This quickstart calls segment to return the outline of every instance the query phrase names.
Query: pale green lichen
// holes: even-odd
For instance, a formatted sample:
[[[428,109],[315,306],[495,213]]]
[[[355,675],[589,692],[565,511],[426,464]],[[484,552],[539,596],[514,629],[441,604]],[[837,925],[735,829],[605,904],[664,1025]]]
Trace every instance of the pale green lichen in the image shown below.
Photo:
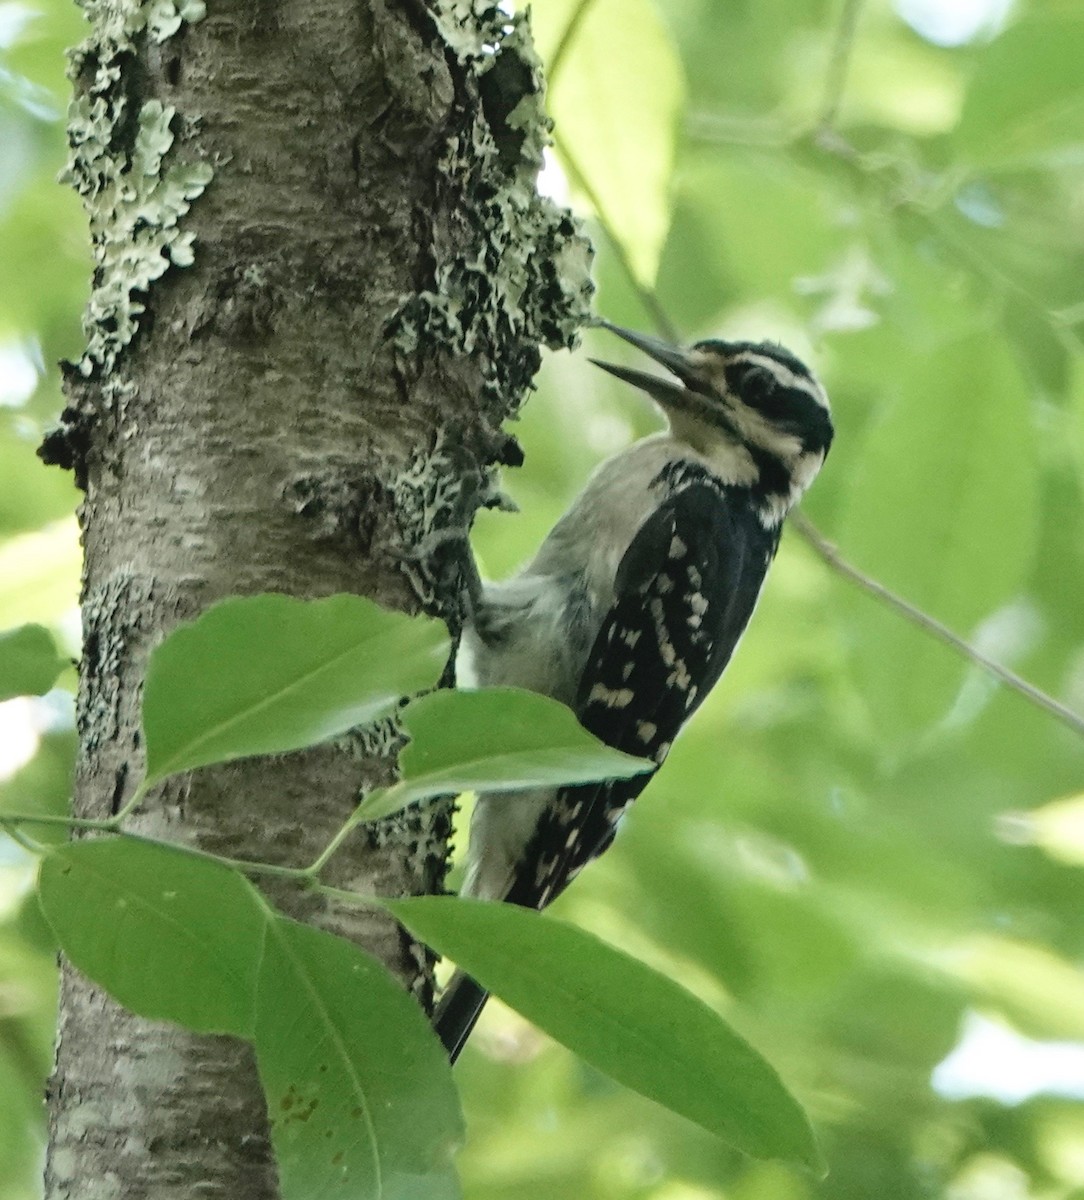
[[[500,55],[514,56],[520,68],[528,74],[530,85],[506,117],[507,127],[521,137],[519,157],[522,171],[527,173],[532,187],[536,184],[537,176],[543,165],[543,151],[551,142],[552,121],[545,110],[545,81],[542,62],[536,51],[530,28],[529,11],[517,16],[506,29],[500,45]],[[500,60],[496,57],[481,62],[484,70],[491,70]]]
[[[480,59],[487,53],[495,53],[499,29],[495,32],[494,14],[498,14],[495,20],[505,22],[509,18],[489,0],[439,0],[433,10],[433,18],[444,40],[462,60]]]
[[[574,216],[537,192],[537,179],[551,126],[544,107],[544,79],[525,12],[511,15],[491,0],[440,0],[435,11],[439,29],[461,64],[476,80],[485,119],[475,120],[468,135],[452,135],[438,164],[441,175],[463,191],[469,201],[478,238],[470,251],[450,258],[437,253],[434,286],[403,301],[395,337],[401,350],[412,351],[422,339],[452,344],[466,355],[487,348],[493,372],[484,385],[507,408],[519,405],[538,362],[525,346],[572,347],[590,314],[592,249]]]
[[[123,89],[122,63],[143,36],[161,44],[185,23],[201,20],[206,10],[202,0],[83,0],[83,9],[94,30],[88,39],[71,53],[71,78],[82,82],[82,90],[69,107],[68,131],[71,154],[62,180],[71,183],[82,196],[89,218],[95,267],[93,286],[83,322],[88,344],[77,367],[84,376],[107,375],[138,329],[138,318],[146,309],[140,297],[171,266],[187,266],[193,262],[192,234],[180,232],[179,222],[214,174],[208,163],[163,162],[173,145],[176,110],[153,98],[140,104],[132,133],[131,97]]]
[[[196,23],[206,15],[205,0],[80,0],[84,15],[93,28],[92,36],[76,50],[77,55],[89,50],[95,52],[107,42],[120,49],[132,49],[135,37],[146,29],[156,43],[161,43],[177,32],[182,23]]]

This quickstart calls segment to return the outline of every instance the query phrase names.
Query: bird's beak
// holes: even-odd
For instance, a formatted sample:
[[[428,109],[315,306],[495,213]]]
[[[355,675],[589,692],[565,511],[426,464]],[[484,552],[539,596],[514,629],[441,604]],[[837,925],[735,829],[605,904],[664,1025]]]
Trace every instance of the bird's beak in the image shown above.
[[[644,372],[594,359],[589,360],[596,366],[646,392],[664,406],[681,405],[689,400],[688,391],[700,392],[704,390],[697,366],[686,351],[672,346],[658,339],[631,331],[601,320],[601,325],[648,355],[678,378],[679,383]]]

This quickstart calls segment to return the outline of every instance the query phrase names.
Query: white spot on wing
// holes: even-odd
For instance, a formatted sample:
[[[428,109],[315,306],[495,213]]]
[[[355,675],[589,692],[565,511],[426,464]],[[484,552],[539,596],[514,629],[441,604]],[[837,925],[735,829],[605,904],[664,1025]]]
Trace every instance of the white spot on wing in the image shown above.
[[[588,697],[588,703],[599,702],[610,708],[625,708],[633,699],[633,691],[627,688],[613,689],[607,687],[601,683],[595,683]]]

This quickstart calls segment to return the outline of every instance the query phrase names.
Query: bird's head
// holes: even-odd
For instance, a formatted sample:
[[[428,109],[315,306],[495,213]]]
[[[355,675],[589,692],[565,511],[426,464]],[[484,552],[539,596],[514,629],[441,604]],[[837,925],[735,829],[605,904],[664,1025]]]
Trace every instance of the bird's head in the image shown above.
[[[668,379],[627,367],[591,360],[609,373],[647,392],[662,407],[674,435],[720,466],[723,481],[746,484],[763,494],[771,509],[784,513],[812,481],[824,461],[834,433],[826,393],[811,371],[799,360],[778,344],[709,339],[683,349],[602,321],[603,326],[650,356],[676,378]]]

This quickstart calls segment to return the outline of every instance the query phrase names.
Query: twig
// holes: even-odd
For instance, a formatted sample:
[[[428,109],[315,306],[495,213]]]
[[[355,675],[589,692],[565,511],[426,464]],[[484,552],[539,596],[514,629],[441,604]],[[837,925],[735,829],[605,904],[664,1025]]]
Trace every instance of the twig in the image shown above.
[[[593,0],[580,0],[579,5],[573,13],[561,35],[550,61],[547,74],[548,86],[552,87],[556,77],[587,13],[592,4]]]
[[[841,556],[836,546],[799,512],[792,512],[787,522],[818,554],[828,566],[886,604],[912,623],[951,648],[958,654],[976,665],[1079,734],[1084,735],[1084,718],[1006,667],[985,655],[940,622],[855,567]],[[649,313],[662,315],[655,323],[659,334],[674,342],[679,340],[653,292],[638,284],[620,248],[620,244],[600,212],[599,221],[608,239],[618,251],[621,260]]]
[[[635,293],[647,312],[660,335],[674,343],[679,341],[677,330],[660,304],[653,290],[642,284],[638,278],[623,244],[614,232],[605,212],[604,207],[585,174],[560,138],[555,136],[555,145],[574,182],[586,196],[595,210],[599,226],[614,252]]]
[[[801,513],[792,513],[788,522],[829,567],[887,605],[909,621],[1077,733],[1084,736],[1084,718],[1003,665],[985,655],[940,622],[850,564],[827,538]],[[598,223],[659,335],[676,344],[681,339],[653,290],[640,283],[620,238],[616,235],[589,180],[559,138],[557,147],[575,182],[594,206]],[[827,142],[835,137],[832,127],[842,95],[862,0],[844,0],[831,60],[817,140]],[[590,0],[584,0],[562,37],[561,50]]]
[[[836,120],[844,91],[853,48],[858,20],[862,6],[863,0],[844,0],[826,74],[825,91],[820,115],[817,124],[820,131],[831,129]]]
[[[811,522],[800,513],[792,513],[787,522],[816,552],[831,568],[889,606],[909,621],[949,647],[959,655],[976,665],[1079,734],[1084,735],[1084,717],[1042,691],[1003,665],[985,655],[940,622],[867,575],[844,559],[836,546],[821,534]]]

